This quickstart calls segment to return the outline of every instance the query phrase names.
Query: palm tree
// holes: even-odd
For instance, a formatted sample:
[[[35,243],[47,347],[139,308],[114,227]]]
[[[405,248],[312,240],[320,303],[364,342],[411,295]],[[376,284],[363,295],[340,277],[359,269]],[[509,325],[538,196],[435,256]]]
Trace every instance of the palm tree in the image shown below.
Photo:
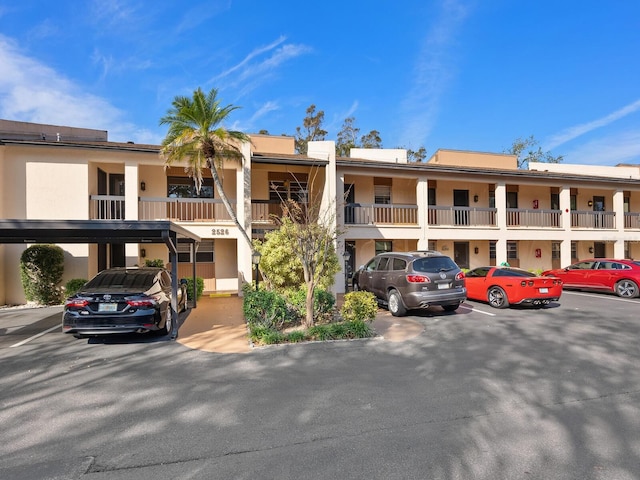
[[[172,107],[160,121],[161,125],[168,124],[169,128],[166,136],[162,142],[161,155],[167,165],[185,160],[187,163],[186,170],[193,179],[198,193],[203,183],[202,170],[209,167],[218,193],[230,216],[253,251],[253,245],[244,227],[240,225],[235,211],[224,192],[218,170],[222,165],[222,160],[231,158],[242,162],[242,154],[239,147],[240,142],[250,141],[248,135],[239,131],[227,130],[222,124],[231,112],[239,108],[231,105],[222,107],[217,97],[218,91],[214,87],[207,95],[198,87],[191,98],[183,96],[176,96],[172,103]]]

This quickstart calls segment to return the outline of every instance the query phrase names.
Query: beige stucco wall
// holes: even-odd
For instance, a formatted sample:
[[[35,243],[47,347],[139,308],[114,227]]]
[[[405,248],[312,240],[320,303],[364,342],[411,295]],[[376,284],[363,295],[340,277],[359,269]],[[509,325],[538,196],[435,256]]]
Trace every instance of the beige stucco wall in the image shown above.
[[[404,149],[378,149],[356,148],[352,148],[350,151],[350,158],[369,160],[392,163],[407,163],[407,151]]]
[[[252,153],[261,153],[284,154],[289,155],[295,153],[295,138],[287,136],[276,136],[257,134],[251,134],[250,137],[252,146],[251,147]]]
[[[512,169],[517,169],[517,157],[514,155],[490,153],[449,150],[438,149],[427,163],[451,166],[489,168]]]
[[[529,170],[574,174],[631,179],[640,179],[640,166],[605,166],[591,165],[573,164],[557,163],[529,162]]]

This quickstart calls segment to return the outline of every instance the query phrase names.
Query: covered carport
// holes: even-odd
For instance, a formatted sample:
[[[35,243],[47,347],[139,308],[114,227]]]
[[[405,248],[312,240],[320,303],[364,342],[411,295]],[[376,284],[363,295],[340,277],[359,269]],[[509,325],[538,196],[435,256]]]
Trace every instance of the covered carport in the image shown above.
[[[2,219],[0,223],[0,244],[34,244],[39,243],[62,244],[75,244],[143,243],[163,243],[168,247],[172,281],[172,339],[177,338],[178,321],[177,302],[178,280],[177,241],[189,242],[193,260],[201,238],[186,229],[169,221],[85,220],[10,220]],[[196,266],[192,260],[193,284],[193,307],[196,308]]]

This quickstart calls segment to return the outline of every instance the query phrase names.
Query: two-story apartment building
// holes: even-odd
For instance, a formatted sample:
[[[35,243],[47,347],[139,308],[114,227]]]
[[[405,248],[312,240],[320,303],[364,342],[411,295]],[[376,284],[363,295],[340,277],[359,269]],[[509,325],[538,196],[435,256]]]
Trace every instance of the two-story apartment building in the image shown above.
[[[307,156],[295,154],[293,137],[250,135],[252,142],[242,145],[243,161],[226,161],[221,170],[225,192],[235,206],[239,221],[255,239],[275,227],[272,216],[281,214],[281,198],[317,203],[333,212],[340,236],[337,247],[349,272],[378,252],[388,250],[437,249],[451,256],[462,268],[506,262],[529,270],[565,266],[577,259],[606,256],[634,258],[640,256],[640,168],[636,166],[601,167],[555,164],[532,164],[528,170],[518,169],[515,156],[439,149],[427,163],[408,162],[405,149],[353,149],[349,158],[336,158],[334,141],[310,142]],[[113,221],[168,220],[202,239],[196,251],[187,244],[177,243],[178,273],[189,277],[194,260],[198,276],[205,278],[205,291],[238,292],[243,282],[253,279],[251,251],[226,212],[207,171],[201,192],[197,192],[182,166],[165,167],[157,145],[109,142],[107,132],[69,127],[0,121],[0,219]],[[82,244],[59,244],[65,252],[65,278],[89,278],[102,269],[112,266],[142,264],[146,258],[170,262],[166,246],[159,244],[105,242]],[[19,258],[29,239],[23,244],[0,244],[0,304],[25,301],[19,277]],[[335,292],[345,291],[345,272],[336,275]]]

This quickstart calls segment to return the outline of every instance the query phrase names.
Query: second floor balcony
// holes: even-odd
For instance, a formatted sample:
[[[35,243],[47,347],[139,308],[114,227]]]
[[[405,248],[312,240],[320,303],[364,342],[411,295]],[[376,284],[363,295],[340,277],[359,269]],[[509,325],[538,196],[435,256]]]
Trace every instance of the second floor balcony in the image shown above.
[[[143,197],[138,200],[138,219],[145,220],[201,221],[214,222],[227,222],[231,220],[226,208],[220,199],[197,198]],[[565,215],[561,210],[527,209],[505,209],[507,228],[547,228],[554,229],[565,228],[563,221],[570,219],[570,227],[577,229],[616,229],[616,213],[608,211],[572,211]],[[418,225],[418,205],[380,204],[365,204],[354,203],[344,205],[345,225],[378,225],[392,226]],[[445,206],[436,206],[430,205],[427,212],[429,226],[450,228],[497,227],[499,212],[495,208]],[[125,197],[112,195],[90,195],[90,219],[125,219]],[[252,220],[254,224],[274,224],[274,218],[282,216],[282,202],[269,200],[252,200]],[[640,230],[640,213],[626,212],[624,216],[624,228],[628,230]],[[229,201],[235,206],[235,199]]]

